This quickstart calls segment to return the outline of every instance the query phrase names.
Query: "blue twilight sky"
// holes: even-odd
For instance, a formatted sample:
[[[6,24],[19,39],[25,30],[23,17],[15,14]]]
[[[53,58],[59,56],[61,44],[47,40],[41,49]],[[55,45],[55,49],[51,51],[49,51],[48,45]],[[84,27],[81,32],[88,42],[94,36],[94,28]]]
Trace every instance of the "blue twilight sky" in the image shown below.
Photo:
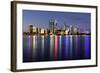
[[[81,32],[88,31],[90,32],[91,30],[91,14],[89,13],[84,13],[80,12],[82,13],[76,12],[63,12],[49,11],[43,11],[29,10],[23,10],[23,31],[28,31],[29,27],[30,23],[31,24],[36,27],[44,28],[48,28],[49,26],[49,20],[53,18],[57,20],[58,26],[56,27],[61,28],[62,28],[66,22],[66,25],[70,26],[71,25],[77,25],[80,29]]]

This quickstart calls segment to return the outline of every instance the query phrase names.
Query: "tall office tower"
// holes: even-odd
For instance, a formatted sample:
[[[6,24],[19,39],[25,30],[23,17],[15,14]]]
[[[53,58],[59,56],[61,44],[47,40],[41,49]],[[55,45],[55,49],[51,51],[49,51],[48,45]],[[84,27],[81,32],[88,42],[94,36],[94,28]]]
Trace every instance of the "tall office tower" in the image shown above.
[[[29,25],[29,30],[31,35],[33,32],[33,25]]]
[[[73,30],[72,32],[72,25],[70,25],[69,30],[69,34],[72,34]]]
[[[52,18],[51,20],[50,18],[49,25],[50,33],[55,34],[57,25],[57,21],[56,20]]]

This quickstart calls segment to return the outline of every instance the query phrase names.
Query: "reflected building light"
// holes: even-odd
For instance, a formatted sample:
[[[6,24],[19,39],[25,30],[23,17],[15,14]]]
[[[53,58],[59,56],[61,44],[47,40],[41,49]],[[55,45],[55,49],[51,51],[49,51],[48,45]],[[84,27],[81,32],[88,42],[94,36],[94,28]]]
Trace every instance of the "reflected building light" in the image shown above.
[[[84,52],[84,58],[90,58],[90,43],[91,45],[89,36],[85,36],[85,42],[84,47],[85,45]]]
[[[51,60],[53,60],[54,52],[53,48],[54,50],[54,43],[55,45],[54,40],[54,35],[50,35],[50,56]]]
[[[42,54],[42,58],[44,58],[44,50],[45,52],[44,45],[44,36],[41,36],[42,40],[42,52],[41,50]]]
[[[29,41],[26,42],[26,46],[29,50],[30,48],[30,43],[31,45],[29,38],[30,40],[30,36],[27,36],[27,40]],[[24,42],[23,41],[23,43],[24,43]]]
[[[37,36],[33,36],[33,48],[37,47],[36,46],[35,43],[36,45],[35,37]]]
[[[59,45],[58,43],[59,47],[59,52],[58,50],[59,54],[59,59],[61,59],[62,53],[62,43],[61,34],[59,37]]]
[[[54,51],[56,52],[54,52],[55,60],[57,60],[58,56],[58,36],[55,36],[55,47]]]
[[[73,52],[73,48],[72,45],[73,47],[73,42],[72,35],[70,35],[69,40],[70,38],[69,42],[70,41],[69,45],[70,43],[70,59],[72,59],[73,54],[72,50]]]
[[[69,36],[65,35],[67,36],[63,37],[64,41],[63,39],[63,45],[65,57],[63,58],[68,59],[69,59]]]
[[[33,46],[32,51],[32,55],[33,61],[36,57],[36,40],[35,42],[36,36],[33,36]]]
[[[74,44],[75,52],[75,58],[78,58],[78,52],[79,54],[78,49],[79,44],[80,46],[79,37],[80,36],[74,35],[74,36],[74,41],[72,41],[76,43],[74,43],[75,45]]]

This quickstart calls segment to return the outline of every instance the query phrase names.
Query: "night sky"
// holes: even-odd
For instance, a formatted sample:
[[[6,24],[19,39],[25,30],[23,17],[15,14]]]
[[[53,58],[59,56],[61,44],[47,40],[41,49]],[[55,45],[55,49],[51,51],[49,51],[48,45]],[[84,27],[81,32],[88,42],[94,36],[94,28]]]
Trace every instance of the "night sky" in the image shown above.
[[[64,26],[65,22],[66,24],[66,25],[70,26],[71,25],[77,25],[80,29],[81,32],[88,31],[90,32],[91,30],[91,14],[89,13],[84,13],[80,12],[82,13],[76,12],[63,12],[49,11],[43,11],[29,10],[23,10],[23,29],[24,33],[26,30],[27,32],[30,24],[31,24],[36,27],[44,28],[48,28],[49,26],[49,20],[53,18],[57,20],[58,24],[58,26],[56,27],[61,28]]]

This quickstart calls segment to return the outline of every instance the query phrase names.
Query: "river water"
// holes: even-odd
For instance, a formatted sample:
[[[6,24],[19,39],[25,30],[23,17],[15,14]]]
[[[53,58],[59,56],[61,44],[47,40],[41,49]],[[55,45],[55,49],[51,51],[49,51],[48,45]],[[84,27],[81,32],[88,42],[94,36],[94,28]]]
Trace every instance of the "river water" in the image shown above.
[[[91,57],[91,36],[89,35],[61,35],[63,36],[59,35],[48,35],[50,36],[39,35],[35,36],[37,35],[34,36],[26,35],[24,36],[23,37],[23,62],[34,62],[49,61],[58,61],[67,60],[65,61],[70,60],[75,60],[90,59]]]

